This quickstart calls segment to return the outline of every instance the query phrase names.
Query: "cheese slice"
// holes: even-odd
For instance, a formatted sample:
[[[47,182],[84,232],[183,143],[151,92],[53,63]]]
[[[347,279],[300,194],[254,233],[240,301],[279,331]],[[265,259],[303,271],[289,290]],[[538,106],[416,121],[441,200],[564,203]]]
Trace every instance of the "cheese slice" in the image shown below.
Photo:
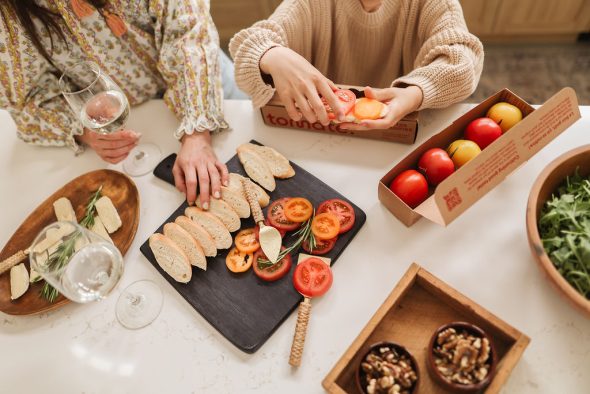
[[[54,210],[56,217],[58,221],[68,221],[77,222],[76,215],[72,205],[69,199],[65,197],[61,197],[53,203]]]
[[[29,275],[26,267],[23,262],[11,268],[10,273],[11,295],[11,300],[15,300],[22,296],[29,288]]]

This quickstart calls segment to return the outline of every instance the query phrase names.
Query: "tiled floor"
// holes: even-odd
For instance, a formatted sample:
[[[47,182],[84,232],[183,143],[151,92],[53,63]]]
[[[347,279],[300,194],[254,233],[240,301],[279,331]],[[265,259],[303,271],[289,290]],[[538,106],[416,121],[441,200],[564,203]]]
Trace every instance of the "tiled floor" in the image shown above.
[[[468,101],[475,102],[481,101],[502,88],[507,87],[527,101],[532,104],[541,104],[548,98],[563,87],[570,86],[576,90],[580,105],[590,105],[590,42],[581,42],[574,44],[538,45],[485,45],[485,57],[484,68],[478,88]]]

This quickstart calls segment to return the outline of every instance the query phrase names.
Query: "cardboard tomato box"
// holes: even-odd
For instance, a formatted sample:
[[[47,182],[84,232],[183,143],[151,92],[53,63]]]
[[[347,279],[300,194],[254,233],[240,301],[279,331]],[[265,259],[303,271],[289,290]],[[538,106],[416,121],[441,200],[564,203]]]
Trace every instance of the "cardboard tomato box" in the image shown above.
[[[445,227],[556,137],[581,117],[575,92],[572,88],[564,88],[536,109],[508,89],[503,89],[490,97],[457,119],[450,125],[424,142],[396,165],[380,180],[378,187],[379,199],[389,211],[408,227],[423,217]],[[497,102],[507,102],[518,107],[523,112],[523,119],[486,148],[478,155],[447,178],[434,189],[428,199],[414,209],[410,208],[389,189],[390,182],[399,174],[408,169],[417,169],[418,162],[423,153],[432,148],[446,149],[452,141],[462,139],[466,126],[475,119],[486,116],[487,111]]]
[[[405,117],[393,127],[383,130],[364,130],[364,131],[340,129],[339,125],[330,123],[327,127],[318,122],[312,123],[305,120],[295,121],[290,118],[284,106],[276,94],[265,106],[261,108],[261,112],[264,123],[269,126],[304,130],[341,135],[347,135],[407,144],[414,144],[418,130],[418,113],[414,112]],[[349,89],[354,92],[357,98],[365,97],[362,88],[351,86],[339,86],[343,89]]]

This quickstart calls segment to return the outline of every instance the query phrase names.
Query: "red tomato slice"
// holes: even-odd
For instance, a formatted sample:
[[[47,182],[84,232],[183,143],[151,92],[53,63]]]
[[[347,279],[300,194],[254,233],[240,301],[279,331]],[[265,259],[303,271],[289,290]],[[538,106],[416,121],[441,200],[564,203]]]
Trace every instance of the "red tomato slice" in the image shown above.
[[[339,234],[340,226],[339,220],[337,216],[331,213],[326,212],[315,216],[312,222],[311,228],[314,236],[318,239],[322,240],[326,240],[334,238]]]
[[[266,260],[266,256],[261,248],[254,254],[253,263],[253,268],[254,272],[260,279],[271,282],[279,279],[285,276],[290,270],[292,264],[292,260],[290,254],[288,254],[282,259],[276,263],[272,265],[263,267],[259,265],[259,259]],[[281,248],[284,250],[284,247]]]
[[[282,198],[271,203],[267,210],[266,216],[270,224],[271,225],[279,230],[290,231],[297,229],[300,225],[300,223],[293,222],[288,219],[285,215],[284,208],[285,203],[290,199],[288,198]]]
[[[309,219],[313,213],[313,206],[310,201],[305,198],[298,197],[289,199],[284,205],[284,212],[287,219],[293,222],[302,223]]]
[[[258,237],[258,228],[249,228],[240,231],[236,236],[234,241],[236,248],[241,252],[248,253],[252,253],[260,248]]]
[[[345,89],[339,89],[333,92],[340,102],[345,114],[347,114],[352,109],[354,105],[356,100],[356,96],[352,91]],[[333,110],[324,97],[322,97],[322,101],[325,107],[328,114],[329,119],[334,120],[336,117]]]
[[[293,277],[294,287],[299,293],[307,297],[316,297],[325,294],[331,287],[333,280],[332,272],[329,266],[321,260],[317,258],[312,257],[303,261],[296,266]]]
[[[313,250],[310,249],[309,243],[305,240],[302,245],[303,249],[308,253],[315,255],[324,255],[331,251],[334,247],[337,240],[337,237],[332,239],[326,240],[320,240],[316,239],[316,244]]]
[[[335,215],[339,218],[340,224],[340,228],[339,235],[348,231],[353,227],[355,220],[355,213],[353,207],[347,202],[343,200],[339,199],[331,199],[321,203],[317,211],[318,214],[329,212]]]

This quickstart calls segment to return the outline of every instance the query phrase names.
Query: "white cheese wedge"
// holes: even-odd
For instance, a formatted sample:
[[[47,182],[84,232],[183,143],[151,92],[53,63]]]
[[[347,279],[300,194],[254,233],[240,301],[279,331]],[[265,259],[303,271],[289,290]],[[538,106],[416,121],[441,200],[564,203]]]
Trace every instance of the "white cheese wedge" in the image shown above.
[[[15,300],[22,296],[29,288],[29,275],[26,267],[23,262],[11,268],[10,273],[11,295],[11,300]]]
[[[93,226],[91,227],[91,231],[95,232],[97,234],[112,243],[113,242],[108,233],[102,221],[99,216],[95,216]]]
[[[29,281],[30,283],[34,283],[40,281],[42,278],[40,274],[31,267],[29,275]]]
[[[53,227],[49,229],[45,232],[45,238],[36,244],[33,252],[37,254],[41,253],[46,250],[53,246],[59,241],[61,244],[62,238],[70,234],[74,231],[74,226],[67,224],[62,224],[57,227]]]
[[[108,232],[110,234],[118,230],[121,226],[122,222],[117,211],[110,198],[106,196],[102,196],[96,203],[97,212],[104,226]]]
[[[68,221],[77,222],[76,215],[70,200],[65,197],[62,197],[54,202],[53,205],[55,214],[58,221]]]

